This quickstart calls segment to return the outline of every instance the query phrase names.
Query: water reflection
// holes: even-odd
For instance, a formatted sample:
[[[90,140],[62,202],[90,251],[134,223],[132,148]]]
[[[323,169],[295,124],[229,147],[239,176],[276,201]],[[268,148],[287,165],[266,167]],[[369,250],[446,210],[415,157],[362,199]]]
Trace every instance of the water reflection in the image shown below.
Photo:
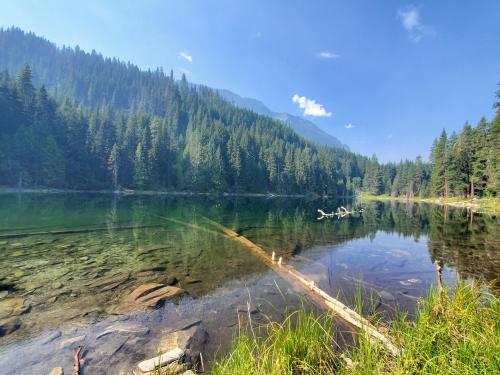
[[[434,261],[438,260],[445,265],[445,282],[460,278],[481,278],[491,283],[496,292],[500,287],[498,277],[500,266],[500,219],[494,216],[477,215],[463,209],[451,209],[423,204],[339,201],[256,197],[248,198],[164,196],[120,196],[99,194],[11,195],[0,195],[0,320],[15,318],[19,326],[0,337],[0,345],[21,340],[45,329],[54,329],[66,323],[91,325],[109,318],[124,295],[137,286],[149,282],[164,282],[169,278],[175,277],[192,298],[207,298],[223,286],[238,285],[267,272],[261,262],[238,244],[210,227],[204,217],[221,223],[257,243],[269,252],[273,251],[317,281],[322,288],[352,304],[355,287],[360,281],[366,289],[377,294],[381,305],[397,304],[410,308],[435,280]],[[364,210],[340,219],[317,220],[317,208],[332,211],[341,205],[351,209],[363,206]]]

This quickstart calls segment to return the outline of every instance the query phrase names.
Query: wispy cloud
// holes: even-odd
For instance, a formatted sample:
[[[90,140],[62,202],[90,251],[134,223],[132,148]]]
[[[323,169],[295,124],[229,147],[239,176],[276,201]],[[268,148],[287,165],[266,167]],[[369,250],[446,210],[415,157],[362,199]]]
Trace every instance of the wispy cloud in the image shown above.
[[[322,104],[316,103],[316,101],[308,98],[304,96],[300,96],[296,93],[292,98],[293,102],[298,104],[300,108],[304,110],[304,115],[308,115],[316,117],[329,117],[333,114],[327,111]]]
[[[417,43],[426,35],[433,33],[432,28],[423,24],[420,19],[420,13],[419,9],[412,5],[399,9],[397,14],[400,21],[405,30],[407,30],[409,39],[413,42]]]
[[[393,138],[393,134],[391,133],[390,132],[387,136],[387,139],[392,139]]]
[[[353,124],[349,123],[345,125],[346,130],[347,129],[351,129],[355,127]]]
[[[330,51],[322,51],[317,54],[317,58],[318,57],[322,59],[336,59],[340,57],[340,55]]]
[[[183,52],[183,51],[178,54],[178,57],[186,60],[190,62],[191,64],[193,60],[192,55],[191,55],[186,52]]]

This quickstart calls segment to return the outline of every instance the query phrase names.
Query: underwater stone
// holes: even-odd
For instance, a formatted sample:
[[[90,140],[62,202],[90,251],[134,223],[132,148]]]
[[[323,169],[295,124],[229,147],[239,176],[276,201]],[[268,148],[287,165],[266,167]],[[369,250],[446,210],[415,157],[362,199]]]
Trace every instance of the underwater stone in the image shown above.
[[[53,341],[61,336],[61,331],[58,330],[50,334],[45,338],[43,339],[42,344],[47,344]]]
[[[173,285],[177,283],[178,281],[178,280],[175,276],[171,276],[167,278],[166,283],[168,285]]]
[[[117,323],[107,327],[100,333],[95,338],[98,339],[109,334],[117,332],[120,333],[132,333],[142,335],[149,333],[149,328],[145,326],[137,324],[129,323],[130,324],[124,323]]]
[[[62,349],[84,340],[86,336],[84,335],[80,335],[82,336],[78,336],[66,339],[62,341],[61,342],[59,346]]]
[[[141,310],[158,307],[166,301],[180,296],[186,293],[183,289],[171,286],[167,286],[164,284],[151,283],[142,285],[137,288],[124,299],[116,311],[119,313],[125,313],[137,310]]]
[[[21,325],[21,321],[20,319],[16,317],[0,320],[0,337],[7,335],[17,330]]]
[[[64,375],[64,372],[62,368],[60,367],[55,367],[57,368],[53,368],[49,375]]]

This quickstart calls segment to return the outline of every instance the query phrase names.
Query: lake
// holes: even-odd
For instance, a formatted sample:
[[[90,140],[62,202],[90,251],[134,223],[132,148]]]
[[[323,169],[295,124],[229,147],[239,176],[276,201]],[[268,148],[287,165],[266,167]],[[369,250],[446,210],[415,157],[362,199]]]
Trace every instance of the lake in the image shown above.
[[[0,194],[0,374],[43,374],[60,365],[69,373],[72,367],[72,350],[77,345],[84,345],[83,366],[87,374],[118,374],[120,370],[127,371],[138,362],[156,355],[162,336],[176,328],[197,325],[203,326],[202,344],[206,362],[224,352],[246,318],[257,324],[282,319],[286,309],[296,308],[307,298],[302,291],[281,278],[238,242],[224,235],[210,220],[231,228],[305,274],[327,292],[353,307],[356,291],[360,288],[374,303],[376,309],[389,318],[398,310],[413,312],[417,301],[437,279],[434,261],[444,264],[443,280],[450,285],[458,279],[484,279],[496,294],[500,288],[500,218],[435,205],[312,199],[288,197],[223,197],[155,195],[61,194]],[[137,287],[149,283],[172,284],[185,290],[186,294],[156,309],[122,314],[117,308],[126,296]],[[317,208],[332,212],[341,206],[357,210],[353,215],[318,220]],[[129,328],[108,333],[118,325]]]

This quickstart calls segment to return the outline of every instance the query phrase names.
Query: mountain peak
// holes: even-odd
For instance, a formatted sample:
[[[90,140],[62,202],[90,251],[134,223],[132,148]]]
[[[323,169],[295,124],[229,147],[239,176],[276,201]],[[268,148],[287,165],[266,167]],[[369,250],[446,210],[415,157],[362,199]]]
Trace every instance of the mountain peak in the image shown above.
[[[272,111],[263,103],[256,99],[243,97],[231,91],[224,89],[217,90],[223,98],[239,107],[248,109],[262,115],[268,116],[280,121],[293,129],[298,134],[304,138],[319,145],[346,149],[349,150],[348,146],[341,143],[341,141],[334,136],[324,131],[312,122],[306,119],[286,113],[281,113]]]

